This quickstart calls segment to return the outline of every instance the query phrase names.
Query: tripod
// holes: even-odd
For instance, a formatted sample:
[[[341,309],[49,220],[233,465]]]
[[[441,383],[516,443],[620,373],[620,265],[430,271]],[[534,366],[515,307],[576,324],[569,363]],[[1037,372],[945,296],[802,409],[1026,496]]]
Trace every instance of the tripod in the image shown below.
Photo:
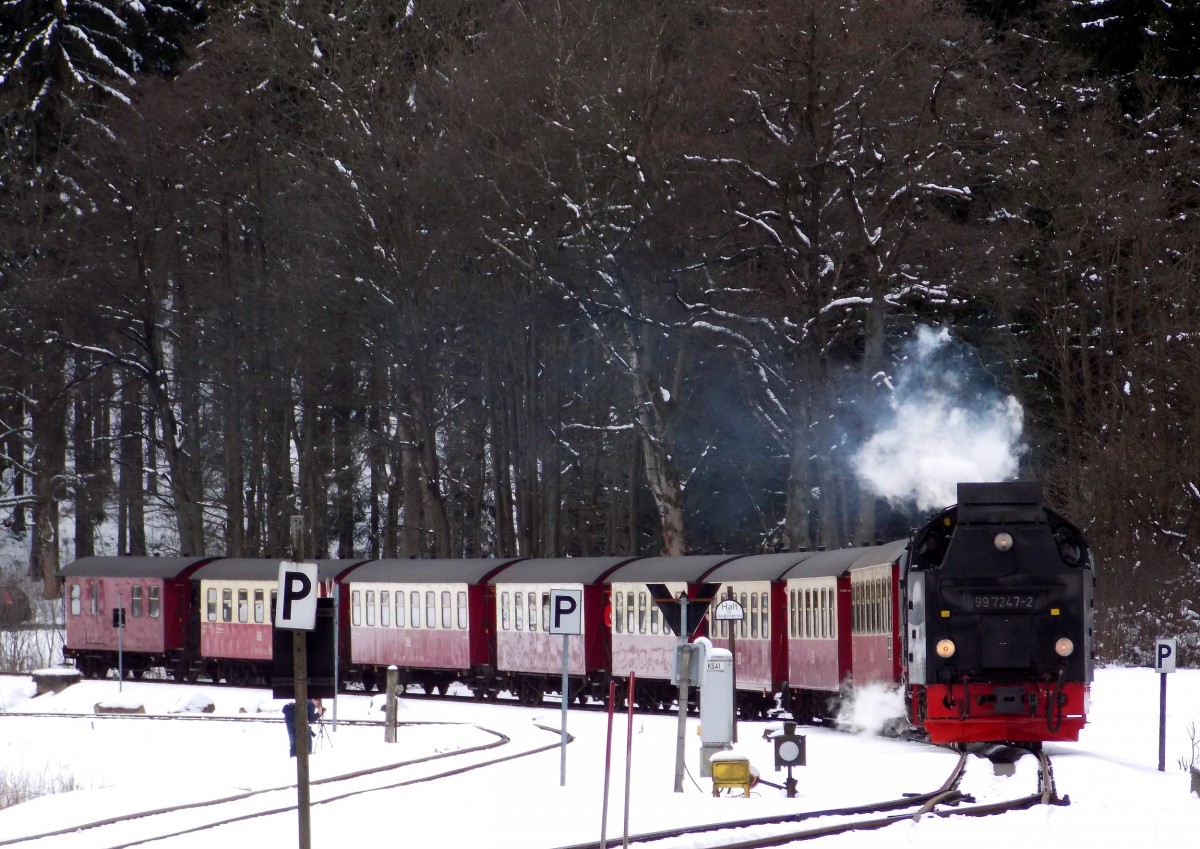
[[[315,734],[316,738],[315,740],[316,748],[319,748],[322,742],[327,743],[332,749],[332,742],[325,722],[323,716],[318,716],[316,723],[317,728]]]

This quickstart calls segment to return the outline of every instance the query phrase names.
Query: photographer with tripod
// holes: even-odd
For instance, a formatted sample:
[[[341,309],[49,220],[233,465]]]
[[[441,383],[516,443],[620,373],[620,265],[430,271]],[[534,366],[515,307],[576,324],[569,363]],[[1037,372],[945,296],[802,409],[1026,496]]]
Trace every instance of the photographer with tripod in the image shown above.
[[[311,699],[307,701],[309,732],[309,752],[313,752],[313,741],[317,734],[316,725],[326,711],[320,699]],[[284,706],[282,710],[289,739],[289,753],[292,758],[296,756],[295,702],[290,702]]]

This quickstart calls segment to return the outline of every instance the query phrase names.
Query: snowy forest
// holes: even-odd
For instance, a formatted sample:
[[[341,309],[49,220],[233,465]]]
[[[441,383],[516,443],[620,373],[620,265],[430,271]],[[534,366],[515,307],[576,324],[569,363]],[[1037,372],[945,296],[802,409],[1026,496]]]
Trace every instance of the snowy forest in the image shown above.
[[[932,511],[953,503],[957,480],[1040,479],[1047,503],[1086,531],[1098,560],[1097,644],[1101,660],[1140,661],[1158,636],[1179,635],[1185,663],[1200,646],[1200,315],[1195,245],[1200,243],[1200,3],[1186,0],[397,0],[0,0],[0,510],[7,574],[33,579],[52,598],[60,564],[91,554],[368,557],[731,553],[855,545],[901,537]]]

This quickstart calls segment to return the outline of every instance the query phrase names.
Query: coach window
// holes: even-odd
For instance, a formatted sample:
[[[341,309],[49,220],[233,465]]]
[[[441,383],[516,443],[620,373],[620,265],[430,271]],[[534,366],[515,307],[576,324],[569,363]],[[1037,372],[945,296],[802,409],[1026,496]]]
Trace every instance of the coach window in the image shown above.
[[[761,628],[760,633],[763,638],[768,638],[770,634],[770,624],[769,605],[768,601],[769,597],[769,593],[762,593],[760,597],[761,615]]]
[[[459,629],[466,630],[468,627],[468,614],[467,593],[461,591],[457,593],[457,620]]]
[[[614,614],[613,619],[616,633],[622,633],[624,625],[624,595],[616,592],[613,596],[615,603]]]
[[[376,617],[376,592],[368,589],[365,593],[364,606],[365,622],[366,626],[370,627],[375,625]]]
[[[750,616],[751,620],[750,629],[750,638],[757,638],[759,634],[759,617],[758,596],[755,592],[750,595],[750,605],[751,611]]]
[[[807,589],[803,591],[803,599],[801,629],[801,636],[807,640],[813,637],[812,617],[813,613],[813,606],[812,591]]]
[[[659,624],[659,611],[657,603],[652,603],[649,608],[650,612],[650,634],[658,634],[660,629]]]
[[[389,627],[391,622],[391,596],[390,591],[380,591],[380,605],[379,609],[380,619],[380,625],[383,627]]]
[[[394,595],[395,603],[395,623],[396,627],[405,627],[405,593],[401,590],[397,590]]]
[[[361,600],[361,591],[355,589],[351,594],[351,618],[353,626],[360,626],[362,623]]]
[[[744,638],[748,635],[749,615],[746,613],[749,609],[748,597],[746,593],[741,593],[739,598],[744,614],[738,626],[739,636]]]
[[[514,615],[514,629],[518,631],[524,630],[524,597],[523,593],[518,592],[513,595]]]
[[[232,588],[224,588],[221,594],[221,621],[225,623],[229,623],[233,621],[233,592]]]
[[[237,597],[237,614],[239,623],[247,623],[249,620],[249,594],[247,589],[239,589]]]
[[[627,593],[626,598],[626,629],[627,633],[632,634],[636,633],[636,616],[635,595],[632,591]]]
[[[260,624],[265,623],[265,595],[263,589],[255,589],[253,598],[254,622]],[[152,594],[152,608],[154,607]]]
[[[431,629],[437,628],[437,595],[435,591],[426,591],[425,596],[425,627]]]
[[[206,609],[206,617],[208,622],[215,622],[217,619],[217,592],[215,588],[210,588],[207,590]]]
[[[88,582],[88,594],[90,602],[90,612],[94,615],[98,615],[100,608],[100,601],[98,585],[95,581]]]
[[[81,612],[81,586],[77,583],[70,584],[70,611],[71,615],[78,616]]]
[[[551,608],[550,605],[550,594],[547,592],[542,594],[541,599],[541,614],[542,630],[549,633],[550,627]]]
[[[638,597],[638,632],[642,634],[647,633],[647,594],[644,592],[639,592]]]
[[[538,630],[538,605],[536,592],[530,592],[528,595],[528,614],[527,623],[529,631],[533,632]]]
[[[413,628],[420,628],[420,599],[419,592],[414,590],[409,593],[409,626]]]
[[[501,626],[502,630],[510,630],[511,626],[511,607],[509,593],[503,592],[500,597],[501,619]]]
[[[131,615],[135,618],[141,618],[143,611],[143,587],[138,585],[131,586]]]
[[[448,591],[442,591],[440,596],[441,602],[441,623],[443,628],[450,629],[454,627],[454,620],[452,604],[452,594]]]

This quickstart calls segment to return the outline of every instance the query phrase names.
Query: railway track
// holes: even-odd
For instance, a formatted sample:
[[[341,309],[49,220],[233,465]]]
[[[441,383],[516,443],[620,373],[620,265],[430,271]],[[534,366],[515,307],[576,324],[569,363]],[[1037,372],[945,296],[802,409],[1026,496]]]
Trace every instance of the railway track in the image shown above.
[[[294,783],[251,790],[222,797],[122,814],[108,818],[0,840],[0,847],[18,847],[22,849],[70,849],[75,846],[90,849],[126,849],[242,821],[296,813],[296,789]],[[557,748],[561,745],[558,729],[542,729],[553,733],[555,741],[495,757],[486,756],[491,750],[511,744],[511,738],[501,732],[475,726],[492,739],[478,745],[312,780],[310,787],[311,806],[330,804],[356,796],[440,780],[471,771],[507,763]],[[468,761],[443,768],[445,761]],[[427,725],[439,723],[409,723],[408,725]]]
[[[692,825],[607,839],[601,848],[655,843],[657,849],[670,849],[674,841],[680,841],[681,845],[694,845],[696,835],[705,834],[705,845],[717,849],[760,849],[857,831],[877,830],[897,823],[914,821],[926,816],[985,816],[1026,809],[1042,804],[1069,804],[1069,798],[1059,798],[1054,785],[1052,765],[1045,753],[1039,753],[1038,784],[1036,793],[1001,802],[974,805],[973,797],[963,794],[957,789],[964,775],[969,755],[963,751],[948,778],[938,790],[872,804],[734,821],[701,826]],[[559,849],[594,849],[600,845],[596,841],[563,847]],[[828,820],[819,825],[797,829],[796,824],[817,820]]]

